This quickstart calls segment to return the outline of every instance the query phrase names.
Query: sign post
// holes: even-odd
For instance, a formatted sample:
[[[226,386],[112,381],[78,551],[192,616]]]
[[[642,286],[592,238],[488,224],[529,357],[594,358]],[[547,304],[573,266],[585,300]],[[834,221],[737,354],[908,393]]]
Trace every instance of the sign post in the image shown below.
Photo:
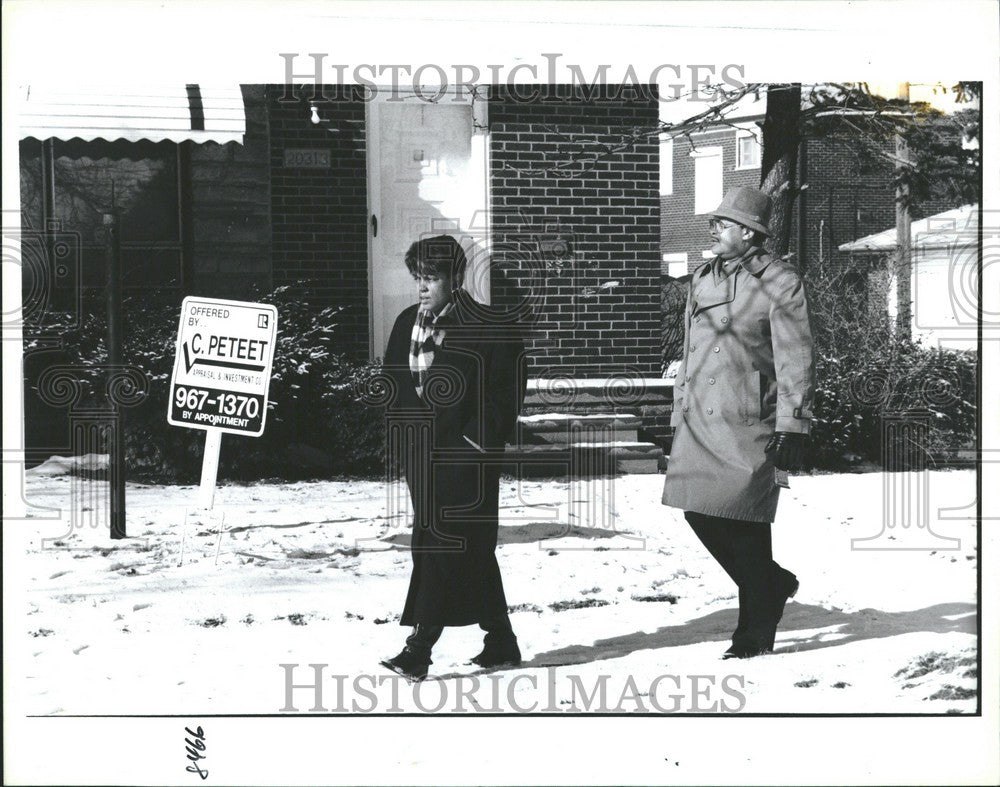
[[[212,509],[214,500],[214,493],[216,485],[222,433],[219,429],[211,428],[206,431],[206,438],[199,492],[199,507],[205,509]]]
[[[171,379],[167,418],[170,424],[207,431],[199,495],[199,507],[209,509],[213,506],[222,434],[226,432],[246,436],[260,436],[264,431],[267,401],[277,326],[277,310],[273,305],[189,296],[183,300],[176,344],[175,362]]]

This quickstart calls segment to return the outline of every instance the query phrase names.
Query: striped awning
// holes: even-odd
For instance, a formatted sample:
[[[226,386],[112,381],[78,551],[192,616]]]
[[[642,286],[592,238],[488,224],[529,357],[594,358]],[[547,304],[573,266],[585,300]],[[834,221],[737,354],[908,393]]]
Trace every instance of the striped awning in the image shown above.
[[[20,115],[20,136],[41,139],[121,140],[140,141],[244,142],[245,120],[243,98],[239,86],[221,87],[202,87],[198,85],[178,85],[171,87],[56,89],[34,86],[22,87],[23,100]]]

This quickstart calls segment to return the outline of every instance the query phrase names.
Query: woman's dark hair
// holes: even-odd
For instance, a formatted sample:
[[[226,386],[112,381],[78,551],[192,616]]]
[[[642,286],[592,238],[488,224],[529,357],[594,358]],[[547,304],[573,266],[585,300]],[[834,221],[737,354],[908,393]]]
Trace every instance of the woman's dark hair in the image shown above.
[[[450,235],[440,235],[433,237],[420,239],[412,244],[406,252],[404,259],[407,268],[412,275],[427,274],[443,276],[450,275],[456,288],[463,282],[467,263],[466,255],[460,244]]]

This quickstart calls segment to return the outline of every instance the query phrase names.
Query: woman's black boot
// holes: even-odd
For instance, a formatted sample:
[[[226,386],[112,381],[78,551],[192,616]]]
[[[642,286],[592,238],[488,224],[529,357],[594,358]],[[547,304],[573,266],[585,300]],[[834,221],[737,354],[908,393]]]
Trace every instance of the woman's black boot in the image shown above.
[[[381,665],[413,681],[419,681],[424,679],[428,672],[428,668],[432,661],[430,657],[433,646],[441,635],[444,627],[435,625],[417,624],[408,638],[402,651],[395,657],[381,661]]]

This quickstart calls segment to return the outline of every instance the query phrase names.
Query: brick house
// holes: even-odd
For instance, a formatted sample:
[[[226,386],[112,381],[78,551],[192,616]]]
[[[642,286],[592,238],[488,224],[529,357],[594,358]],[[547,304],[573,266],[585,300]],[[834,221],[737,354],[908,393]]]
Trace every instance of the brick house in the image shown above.
[[[729,118],[725,124],[661,143],[661,156],[669,156],[670,163],[661,182],[661,239],[663,272],[675,278],[691,272],[707,258],[707,226],[704,214],[714,208],[728,189],[743,186],[759,187],[761,179],[761,125],[764,112]],[[793,215],[789,250],[802,265],[817,259],[846,259],[837,247],[894,222],[895,208],[891,166],[887,164],[867,169],[847,142],[836,139],[805,139],[799,147],[798,178],[809,187],[799,194]]]
[[[584,166],[594,152],[617,145],[635,127],[655,127],[659,103],[649,91],[610,87],[584,94],[569,85],[480,89],[431,103],[416,95],[377,91],[373,98],[354,86],[243,85],[232,104],[212,115],[208,92],[188,89],[187,102],[128,97],[129,106],[46,106],[24,113],[20,158],[24,231],[56,226],[80,237],[78,278],[84,297],[101,298],[104,252],[94,233],[112,192],[121,211],[126,293],[142,291],[179,303],[184,294],[241,299],[254,284],[266,288],[305,281],[311,305],[344,307],[338,326],[344,351],[360,360],[380,357],[395,314],[414,300],[413,287],[402,261],[403,252],[420,234],[449,232],[461,240],[471,260],[466,285],[478,299],[504,306],[529,298],[532,318],[529,412],[552,416],[549,390],[572,378],[578,391],[563,413],[629,416],[627,443],[639,445],[638,435],[664,438],[669,415],[669,386],[660,381],[660,249],[659,150],[656,141],[642,141]],[[54,295],[52,305],[78,291],[71,280]],[[135,128],[121,132],[132,114]]]
[[[741,186],[759,187],[761,180],[761,127],[764,117],[764,99],[742,102],[726,121],[692,133],[661,140],[661,273],[664,291],[663,325],[666,363],[679,358],[682,338],[679,334],[679,310],[683,308],[681,292],[689,274],[711,256],[706,250],[709,244],[706,213],[715,208],[727,190]],[[800,143],[797,169],[799,182],[807,186],[797,197],[793,211],[789,250],[808,283],[810,266],[822,262],[847,267],[859,288],[884,287],[884,274],[877,274],[878,282],[869,281],[870,264],[849,253],[847,244],[895,223],[895,194],[893,166],[886,160],[875,162],[861,158],[850,141],[840,138],[806,138]],[[914,219],[957,207],[939,198],[910,208]]]

